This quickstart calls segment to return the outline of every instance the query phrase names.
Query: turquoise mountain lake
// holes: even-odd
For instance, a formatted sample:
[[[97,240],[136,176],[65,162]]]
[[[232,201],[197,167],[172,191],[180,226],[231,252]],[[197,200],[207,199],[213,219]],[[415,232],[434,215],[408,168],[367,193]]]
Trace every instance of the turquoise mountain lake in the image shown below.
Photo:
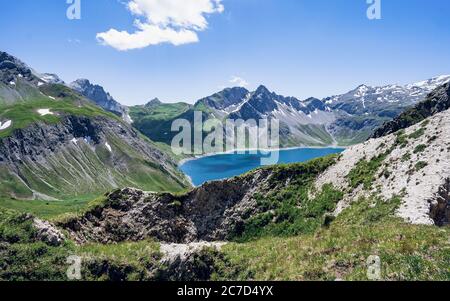
[[[256,168],[261,167],[261,158],[268,157],[268,153],[249,154],[251,153],[239,154],[234,152],[229,154],[222,154],[203,157],[185,162],[179,167],[185,174],[191,178],[192,182],[196,187],[208,181],[219,180],[225,179],[240,175]],[[345,149],[339,148],[299,148],[297,149],[288,149],[279,151],[279,164],[304,162],[312,159],[342,152]]]

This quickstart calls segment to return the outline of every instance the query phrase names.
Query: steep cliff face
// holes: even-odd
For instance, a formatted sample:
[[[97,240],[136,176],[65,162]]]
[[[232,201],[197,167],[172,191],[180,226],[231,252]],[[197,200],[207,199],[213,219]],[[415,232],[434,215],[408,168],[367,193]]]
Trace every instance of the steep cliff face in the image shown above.
[[[243,222],[244,218],[253,215],[258,211],[256,202],[253,196],[257,191],[261,191],[272,174],[270,170],[266,169],[237,179],[207,183],[203,186],[183,195],[149,193],[130,188],[116,191],[108,195],[104,204],[87,213],[82,217],[63,222],[60,226],[68,230],[77,242],[84,243],[92,241],[104,243],[144,240],[148,238],[154,238],[160,241],[172,243],[187,243],[197,241],[217,241],[226,240],[237,225]]]
[[[127,119],[127,109],[118,102],[107,92],[101,86],[92,84],[89,80],[85,79],[79,79],[74,82],[70,84],[70,87],[85,97],[93,102],[100,107],[108,111],[112,112],[125,119]]]
[[[23,129],[16,130],[9,136],[0,140],[0,176],[1,184],[0,195],[4,197],[10,197],[22,199],[48,199],[100,193],[119,187],[133,186],[148,190],[163,191],[176,191],[188,186],[183,176],[177,171],[175,163],[166,155],[153,146],[135,131],[120,121],[101,116],[91,118],[80,116],[74,116],[68,115],[59,122],[50,124],[42,122],[35,123]]]

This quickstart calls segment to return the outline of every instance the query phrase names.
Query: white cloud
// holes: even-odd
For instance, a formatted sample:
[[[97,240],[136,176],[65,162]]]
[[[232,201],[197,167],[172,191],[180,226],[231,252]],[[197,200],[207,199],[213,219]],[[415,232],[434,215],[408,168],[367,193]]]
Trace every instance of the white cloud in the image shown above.
[[[97,38],[102,44],[110,46],[122,51],[142,48],[163,43],[170,43],[174,45],[178,45],[199,42],[197,32],[207,29],[208,25],[206,14],[223,13],[224,7],[221,3],[222,0],[128,0],[127,7],[130,12],[137,17],[134,24],[137,29],[133,34],[126,31],[119,31],[113,28],[105,32],[97,33]]]
[[[236,76],[232,76],[232,77],[229,82],[234,85],[237,86],[241,87],[245,87],[249,86],[249,83],[247,81],[240,77]]]

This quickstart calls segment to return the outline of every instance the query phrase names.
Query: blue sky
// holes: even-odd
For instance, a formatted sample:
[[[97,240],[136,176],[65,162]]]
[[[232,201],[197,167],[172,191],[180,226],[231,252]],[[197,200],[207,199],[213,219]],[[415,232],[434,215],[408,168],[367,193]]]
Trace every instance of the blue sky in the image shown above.
[[[363,83],[374,85],[393,83],[410,83],[443,74],[450,74],[450,60],[447,53],[450,48],[450,0],[382,0],[382,20],[369,20],[366,15],[368,5],[365,0],[222,0],[223,11],[217,7],[214,12],[203,14],[208,24],[199,29],[196,23],[190,24],[199,41],[176,46],[166,42],[144,48],[122,51],[100,43],[96,36],[111,29],[132,33],[137,30],[133,23],[136,18],[146,23],[146,16],[133,15],[125,5],[132,0],[81,0],[81,20],[69,20],[66,16],[67,0],[1,0],[0,35],[0,49],[17,56],[39,71],[56,73],[67,82],[80,78],[87,78],[104,86],[116,99],[125,104],[142,104],[155,97],[168,102],[182,101],[191,102],[215,92],[225,86],[232,86],[231,79],[236,76],[246,80],[251,90],[262,84],[280,94],[302,98],[312,96],[320,98],[345,92]]]

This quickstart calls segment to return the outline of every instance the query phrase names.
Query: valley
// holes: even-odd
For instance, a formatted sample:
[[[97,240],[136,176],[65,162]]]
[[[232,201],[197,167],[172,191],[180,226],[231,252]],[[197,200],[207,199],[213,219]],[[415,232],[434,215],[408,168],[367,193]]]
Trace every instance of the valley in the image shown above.
[[[410,85],[377,87],[361,86],[345,94],[320,100],[312,98],[303,101],[278,95],[262,85],[252,92],[242,88],[229,88],[200,100],[194,105],[183,103],[165,104],[156,99],[143,106],[124,107],[101,87],[83,79],[67,85],[55,75],[38,73],[13,56],[0,51],[0,280],[67,280],[67,257],[76,255],[82,261],[82,280],[105,281],[273,280],[372,280],[367,272],[369,257],[378,256],[382,263],[380,280],[449,280],[450,238],[450,149],[446,144],[450,134],[450,77],[443,76]],[[196,171],[205,178],[195,180],[195,189],[177,165],[186,157],[173,154],[170,148],[172,121],[182,117],[191,121],[195,111],[201,111],[204,118],[239,119],[279,118],[281,122],[281,147],[302,147],[302,157],[282,158],[283,164],[261,167],[248,156],[233,165],[239,158],[226,155],[203,158],[216,161],[205,167],[216,170],[219,163],[224,179],[210,182],[206,170]],[[331,146],[348,146],[344,149],[324,147]],[[248,168],[235,171],[235,167],[242,165]]]

